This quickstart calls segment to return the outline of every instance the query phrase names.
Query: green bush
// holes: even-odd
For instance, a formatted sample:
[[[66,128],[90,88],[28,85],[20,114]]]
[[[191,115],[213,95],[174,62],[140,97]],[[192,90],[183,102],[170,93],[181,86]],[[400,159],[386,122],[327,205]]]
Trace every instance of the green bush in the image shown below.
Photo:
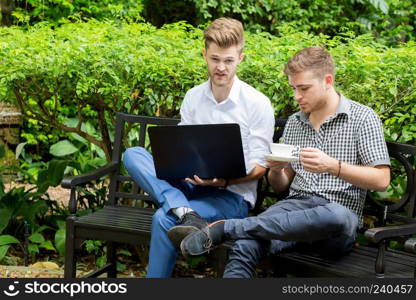
[[[287,0],[283,1],[267,0],[231,0],[227,1],[209,0],[184,0],[153,1],[143,0],[144,8],[143,15],[146,20],[157,26],[181,20],[185,20],[196,26],[211,21],[216,18],[224,16],[236,18],[243,22],[246,29],[254,32],[258,30],[280,35],[279,27],[285,24],[290,24],[299,31],[307,31],[317,34],[322,33],[333,36],[346,31],[346,29],[352,30],[357,33],[372,33],[376,36],[381,37],[391,43],[413,40],[416,38],[415,33],[416,7],[413,0],[337,0],[333,1],[319,0]]]
[[[93,21],[86,23],[65,25],[53,30],[47,26],[39,25],[26,31],[15,27],[0,29],[0,101],[13,100],[19,103],[28,119],[35,120],[73,139],[75,134],[103,149],[106,157],[110,159],[112,139],[112,126],[116,111],[147,115],[178,116],[179,107],[186,91],[193,86],[206,80],[206,66],[201,54],[202,47],[201,30],[182,23],[172,24],[159,29],[147,24],[117,24]],[[239,77],[263,92],[271,99],[277,115],[287,116],[297,110],[287,80],[282,71],[284,63],[299,49],[312,45],[326,45],[330,50],[338,64],[337,82],[339,90],[351,98],[374,108],[383,119],[387,138],[405,142],[416,142],[416,88],[416,48],[414,42],[405,43],[396,48],[390,48],[378,43],[369,35],[355,36],[347,35],[332,37],[304,33],[287,26],[280,27],[281,37],[276,37],[267,33],[247,34],[246,55],[239,72]],[[37,127],[26,127],[26,136],[31,135],[35,143],[39,134]],[[43,134],[43,146],[57,143],[56,138],[49,138],[49,134]],[[96,131],[87,130],[88,122]]]
[[[413,0],[337,0],[333,1],[319,0],[287,0],[283,1],[267,0],[231,0],[227,1],[209,0],[41,0],[6,0],[7,5],[3,4],[0,19],[3,25],[16,24],[20,25],[33,24],[46,21],[56,25],[78,20],[85,20],[93,18],[100,20],[108,19],[138,21],[144,16],[145,20],[157,26],[180,21],[185,21],[195,26],[201,25],[221,16],[230,16],[243,21],[247,30],[254,31],[267,31],[273,34],[281,34],[278,27],[289,23],[300,31],[307,31],[317,34],[322,33],[333,36],[350,29],[358,34],[370,32],[392,44],[405,41],[415,40],[416,16],[416,6]]]
[[[246,27],[251,30],[263,30],[280,35],[279,28],[283,23],[289,23],[300,31],[309,31],[316,34],[323,33],[333,36],[348,29],[353,30],[357,33],[364,33],[371,32],[393,43],[399,41],[412,40],[416,38],[414,34],[416,10],[413,0],[340,0],[333,1],[319,0],[288,0],[284,1],[264,0],[234,0],[228,1],[206,0],[193,0],[199,15],[199,22],[206,22],[221,16],[230,16],[242,20]]]
[[[10,16],[3,18],[2,23],[8,25],[7,23],[20,24],[18,25],[31,24],[38,22],[45,21],[55,24],[67,23],[71,20],[82,20],[94,18],[102,20],[106,19],[137,20],[141,19],[140,15],[143,9],[142,1],[138,0],[15,0],[8,10]]]

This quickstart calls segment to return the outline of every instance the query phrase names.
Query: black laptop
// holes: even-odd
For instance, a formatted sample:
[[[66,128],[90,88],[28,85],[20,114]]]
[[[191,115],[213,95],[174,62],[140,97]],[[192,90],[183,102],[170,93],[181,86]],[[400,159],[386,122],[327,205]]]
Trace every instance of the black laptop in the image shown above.
[[[157,178],[166,180],[190,178],[196,175],[203,179],[218,178],[230,179],[231,178],[238,178],[246,176],[246,170],[239,124],[230,124],[189,125],[169,126],[155,126],[148,129]]]

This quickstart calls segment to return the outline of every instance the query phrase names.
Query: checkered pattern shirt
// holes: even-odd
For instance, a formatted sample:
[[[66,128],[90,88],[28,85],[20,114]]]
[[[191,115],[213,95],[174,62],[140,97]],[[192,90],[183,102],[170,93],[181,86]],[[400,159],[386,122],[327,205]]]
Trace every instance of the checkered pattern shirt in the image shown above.
[[[319,132],[314,129],[308,119],[308,115],[302,112],[295,113],[288,120],[282,138],[284,143],[306,147],[317,148],[336,159],[354,165],[372,166],[381,165],[391,165],[380,119],[372,109],[340,95],[340,103],[335,114],[320,126]],[[305,171],[300,162],[292,162],[291,166],[296,173],[290,187],[289,197],[301,197],[306,194],[322,197],[329,201],[341,204],[356,213],[362,227],[362,215],[366,191],[328,173],[313,173]]]

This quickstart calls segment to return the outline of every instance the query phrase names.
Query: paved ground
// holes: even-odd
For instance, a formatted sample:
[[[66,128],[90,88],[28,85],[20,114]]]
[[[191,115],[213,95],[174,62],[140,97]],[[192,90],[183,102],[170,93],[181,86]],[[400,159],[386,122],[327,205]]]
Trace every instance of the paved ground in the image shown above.
[[[0,278],[63,278],[63,267],[58,270],[52,270],[43,268],[39,268],[20,266],[10,266],[0,265]],[[138,274],[131,272],[130,274],[126,272],[127,273],[120,273],[116,276],[122,278],[134,278],[143,277]],[[81,277],[85,275],[85,272],[78,272],[76,277]]]
[[[38,268],[19,266],[8,266],[0,265],[0,278],[63,278],[63,270],[53,270]]]
[[[58,186],[56,187],[49,187],[47,191],[49,195],[51,200],[55,200],[62,204],[66,206],[69,200],[70,192],[71,191]],[[34,185],[18,183],[10,182],[12,183],[6,183],[5,185],[5,189],[6,191],[12,188],[13,187],[20,187],[24,186],[27,190],[28,189],[35,186]]]

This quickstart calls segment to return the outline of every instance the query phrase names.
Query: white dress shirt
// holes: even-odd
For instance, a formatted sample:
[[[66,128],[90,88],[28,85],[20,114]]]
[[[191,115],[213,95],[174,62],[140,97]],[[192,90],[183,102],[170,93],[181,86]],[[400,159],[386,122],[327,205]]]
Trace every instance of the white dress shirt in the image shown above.
[[[274,112],[269,99],[263,94],[246,83],[240,80],[235,76],[228,98],[220,103],[216,101],[212,93],[210,80],[189,90],[186,94],[180,110],[181,118],[180,125],[205,124],[234,123],[238,123],[240,127],[247,174],[254,168],[255,164],[265,166],[264,154],[270,153],[269,149],[269,145],[272,141],[274,129]],[[254,207],[256,196],[257,180],[228,186],[227,189],[240,195]]]

